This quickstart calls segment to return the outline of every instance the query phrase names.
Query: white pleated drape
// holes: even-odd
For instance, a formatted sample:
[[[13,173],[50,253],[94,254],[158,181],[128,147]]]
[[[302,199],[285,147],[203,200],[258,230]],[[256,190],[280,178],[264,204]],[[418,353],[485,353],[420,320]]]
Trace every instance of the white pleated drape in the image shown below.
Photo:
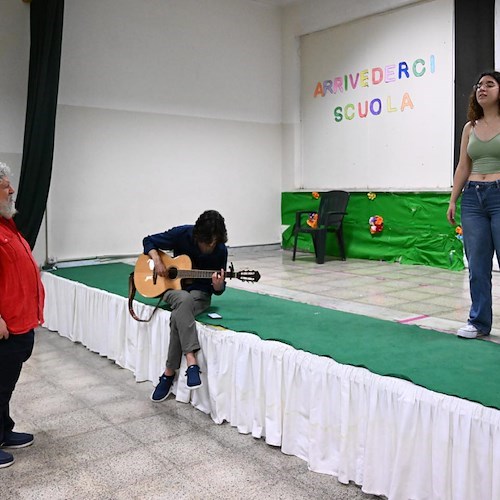
[[[204,385],[196,391],[188,391],[185,385],[185,360],[181,367],[174,391],[178,401],[189,403],[211,416],[215,423],[228,422],[242,433],[247,433],[306,461],[311,470],[336,476],[343,484],[352,481],[362,486],[363,491],[396,500],[423,499],[458,500],[500,500],[500,474],[495,473],[496,464],[500,464],[500,411],[454,397],[435,393],[400,379],[375,375],[364,369],[338,364],[334,360],[297,350],[282,343],[262,340],[256,335],[213,328],[199,323],[198,331],[201,348],[198,358]],[[132,371],[137,381],[156,381],[164,369],[169,339],[169,311],[158,310],[150,323],[138,323],[129,316],[127,299],[43,272],[42,277],[46,289],[45,326]],[[146,318],[153,308],[134,301],[135,312]]]

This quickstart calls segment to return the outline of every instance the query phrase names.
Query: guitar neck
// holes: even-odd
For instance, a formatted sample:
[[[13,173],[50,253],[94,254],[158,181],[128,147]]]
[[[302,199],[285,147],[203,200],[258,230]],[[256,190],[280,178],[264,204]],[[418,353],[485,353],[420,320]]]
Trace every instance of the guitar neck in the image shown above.
[[[207,270],[199,270],[195,269],[189,270],[184,270],[178,269],[176,278],[183,279],[211,279],[212,275],[221,271]],[[225,274],[225,277],[231,278],[234,276],[228,270]]]

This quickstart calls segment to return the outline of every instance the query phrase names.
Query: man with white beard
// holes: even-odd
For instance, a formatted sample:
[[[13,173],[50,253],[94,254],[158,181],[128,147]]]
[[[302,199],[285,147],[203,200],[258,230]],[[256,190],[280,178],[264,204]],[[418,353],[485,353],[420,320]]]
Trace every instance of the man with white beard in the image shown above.
[[[13,455],[3,449],[21,448],[31,445],[34,440],[34,435],[13,431],[15,424],[9,413],[9,404],[24,362],[31,356],[34,343],[34,328],[43,323],[44,288],[41,282],[39,268],[31,252],[30,246],[18,230],[12,218],[16,212],[13,196],[14,190],[9,179],[11,173],[9,167],[0,161],[0,468],[11,466],[14,461]]]

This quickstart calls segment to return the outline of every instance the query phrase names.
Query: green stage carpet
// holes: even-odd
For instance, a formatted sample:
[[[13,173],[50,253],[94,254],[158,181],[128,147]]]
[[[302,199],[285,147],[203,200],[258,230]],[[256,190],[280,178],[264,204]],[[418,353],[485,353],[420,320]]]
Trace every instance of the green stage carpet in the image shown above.
[[[222,296],[213,298],[211,311],[217,312],[224,317],[219,320],[211,320],[205,312],[196,319],[204,323],[223,326],[231,330],[254,333],[264,340],[276,340],[317,355],[328,356],[340,363],[366,368],[376,374],[401,378],[434,391],[478,402],[484,405],[500,409],[500,345],[479,340],[466,340],[436,331],[428,330],[412,325],[406,325],[323,308],[235,289],[228,288]],[[55,270],[53,274],[126,297],[128,293],[128,277],[133,267],[125,264],[104,264]],[[136,296],[138,300],[154,305],[157,301]]]

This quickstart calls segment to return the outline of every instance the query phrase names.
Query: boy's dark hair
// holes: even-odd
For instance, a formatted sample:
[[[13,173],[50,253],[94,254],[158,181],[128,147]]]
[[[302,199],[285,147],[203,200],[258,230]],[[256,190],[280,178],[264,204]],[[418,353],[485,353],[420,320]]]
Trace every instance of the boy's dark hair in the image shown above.
[[[218,211],[214,210],[207,210],[201,214],[195,224],[193,231],[193,237],[198,242],[210,244],[215,239],[217,243],[227,243],[227,232],[224,219]]]

